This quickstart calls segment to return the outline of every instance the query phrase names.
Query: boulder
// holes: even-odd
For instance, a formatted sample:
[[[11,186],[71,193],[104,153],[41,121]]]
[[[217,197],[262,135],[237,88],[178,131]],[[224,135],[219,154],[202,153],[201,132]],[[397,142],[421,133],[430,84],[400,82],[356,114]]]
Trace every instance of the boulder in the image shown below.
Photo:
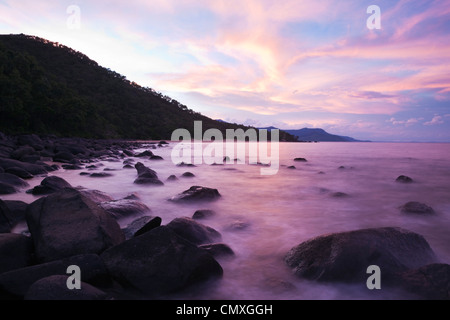
[[[1,167],[5,170],[6,170],[12,167],[20,168],[27,171],[28,172],[33,175],[39,175],[48,173],[44,166],[37,164],[33,164],[12,159],[10,159],[0,158],[0,167]]]
[[[16,167],[11,167],[7,169],[6,168],[5,172],[8,173],[15,175],[22,179],[30,179],[34,177],[32,174],[22,168]]]
[[[195,177],[195,175],[193,173],[189,172],[184,172],[182,175],[182,177]]]
[[[417,269],[409,270],[402,273],[399,282],[403,288],[425,299],[434,300],[450,300],[450,265],[446,264],[436,263],[423,266]]]
[[[122,229],[127,240],[133,237],[138,230],[145,226],[148,222],[152,220],[154,218],[151,216],[143,216],[134,220],[130,223],[124,228]]]
[[[50,194],[56,192],[65,188],[71,188],[72,186],[65,180],[64,179],[57,176],[49,176],[47,177],[41,181],[40,185],[34,187],[33,189],[29,190],[29,194],[30,193],[34,195],[43,195]]]
[[[30,146],[37,150],[42,150],[43,148],[43,142],[40,137],[35,134],[30,134],[28,135],[21,135],[17,137],[17,141],[18,145],[23,146]]]
[[[113,176],[113,174],[105,172],[95,172],[97,173],[93,173],[89,175],[90,177],[95,178],[104,178]]]
[[[235,254],[233,250],[227,245],[223,243],[213,243],[211,244],[204,244],[199,246],[199,248],[201,248],[205,250],[211,254],[212,256],[216,258],[228,256],[234,256]]]
[[[304,158],[303,158],[297,157],[299,158],[295,158],[294,161],[299,162],[306,162],[308,161]]]
[[[196,186],[192,186],[191,188],[169,199],[171,201],[177,202],[192,201],[212,201],[216,200],[221,197],[221,196],[217,189],[207,188],[209,187]]]
[[[106,286],[111,283],[111,279],[103,262],[97,254],[88,254],[86,255],[79,255],[59,260],[18,269],[0,274],[0,297],[14,298],[23,298],[26,294],[33,283],[43,278],[55,275],[67,275],[67,268],[72,265],[80,266],[82,281],[97,286]]]
[[[367,278],[367,266],[376,265],[381,268],[383,275],[383,282],[391,281],[401,272],[435,262],[437,258],[427,242],[421,235],[400,228],[386,227],[382,228],[363,229],[339,233],[334,233],[317,237],[306,241],[291,249],[285,257],[285,261],[297,276],[312,280],[323,281],[337,281],[366,283]]]
[[[32,284],[28,290],[24,298],[26,300],[37,300],[41,301],[50,300],[62,300],[66,301],[75,300],[105,300],[109,297],[105,292],[85,282],[81,281],[80,285],[80,289],[69,289],[67,286],[67,282],[70,276],[64,275],[54,275],[52,276],[46,277],[39,280]]]
[[[154,217],[147,222],[140,228],[134,233],[133,237],[136,237],[141,235],[160,226],[161,226],[162,220],[160,217]]]
[[[25,267],[32,263],[33,245],[32,241],[30,238],[23,235],[10,233],[4,233],[0,235],[0,274],[13,270]]]
[[[12,227],[11,218],[12,214],[10,210],[4,201],[0,199],[0,234],[4,233],[8,233],[11,231]]]
[[[140,162],[138,162],[135,166],[136,169],[138,174],[138,178],[133,182],[136,184],[146,184],[163,185],[163,182],[158,179],[157,173],[153,170],[145,166]]]
[[[0,173],[0,194],[10,194],[18,192],[21,189],[29,186],[29,184],[17,176],[9,173]]]
[[[213,243],[221,239],[221,235],[219,232],[212,228],[202,224],[190,218],[186,217],[179,217],[181,218],[176,218],[169,223],[167,227],[171,229],[179,235],[194,244],[198,245],[202,244]]]
[[[23,157],[29,155],[34,155],[36,152],[37,151],[33,148],[29,146],[22,146],[13,151],[10,156],[11,156],[12,159],[20,160]]]
[[[3,202],[9,210],[9,213],[7,213],[8,219],[11,225],[12,226],[13,226],[20,222],[24,222],[25,220],[26,209],[28,205],[28,204],[22,201],[12,200],[5,200]],[[0,203],[2,202],[0,199]]]
[[[79,254],[100,253],[112,246],[124,242],[124,235],[118,224],[113,217],[89,198],[76,189],[67,188],[31,203],[27,208],[26,218],[29,229],[35,245],[37,258],[41,262],[46,262],[72,256]]]
[[[212,278],[222,276],[223,270],[219,263],[207,252],[179,236],[168,227],[160,226],[141,235],[126,241],[105,251],[101,256],[112,276],[125,287],[135,289],[149,296],[157,296],[178,291],[192,285]]]
[[[63,152],[59,152],[54,155],[53,160],[54,162],[69,163],[75,159],[75,156],[71,153],[67,151],[61,151]]]
[[[215,215],[216,214],[215,211],[206,209],[201,209],[203,210],[196,210],[194,213],[192,218],[195,219],[203,219],[211,217]]]
[[[140,153],[134,156],[137,157],[148,157],[146,156],[150,157],[154,155],[152,151],[148,150],[145,151]]]
[[[149,207],[140,201],[137,200],[121,199],[120,200],[116,200],[105,202],[100,203],[100,206],[115,218],[119,219],[132,216],[145,214],[151,211]]]
[[[404,213],[424,214],[431,214],[435,213],[434,209],[427,205],[423,203],[412,201],[407,203],[400,207],[400,210]]]
[[[93,189],[91,189],[77,188],[78,191],[86,197],[98,204],[102,202],[106,202],[113,201],[113,198],[107,194],[101,191]]]
[[[152,156],[148,159],[153,160],[164,160],[161,156],[155,155]]]
[[[413,182],[413,179],[409,177],[404,175],[399,175],[401,176],[397,177],[395,181],[398,182],[405,183],[409,183]]]
[[[179,179],[174,175],[170,175],[167,179],[167,181],[175,181]]]

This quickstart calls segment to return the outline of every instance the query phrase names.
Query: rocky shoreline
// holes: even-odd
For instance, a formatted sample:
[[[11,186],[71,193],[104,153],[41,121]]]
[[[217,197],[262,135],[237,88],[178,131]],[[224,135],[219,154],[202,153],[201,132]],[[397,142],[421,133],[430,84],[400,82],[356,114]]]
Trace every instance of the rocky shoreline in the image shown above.
[[[0,299],[63,300],[159,299],[203,283],[220,279],[224,273],[219,257],[233,257],[233,249],[222,241],[220,232],[198,221],[215,213],[210,210],[197,210],[192,217],[179,217],[162,226],[160,217],[152,215],[150,209],[134,194],[116,200],[101,191],[75,187],[52,173],[60,169],[77,170],[93,178],[108,178],[109,171],[91,172],[102,161],[122,161],[124,170],[136,169],[135,184],[164,185],[156,172],[142,163],[140,159],[161,160],[152,150],[135,152],[144,145],[139,142],[61,138],[50,136],[24,135],[12,137],[0,133],[0,196],[26,191],[41,198],[29,204],[20,201],[0,200]],[[332,283],[365,283],[368,276],[366,270],[369,265],[379,265],[385,275],[383,284],[404,290],[420,299],[450,299],[450,266],[441,263],[426,240],[420,235],[404,229],[391,227],[387,228],[364,229],[318,236],[292,247],[280,263],[289,267],[296,276],[313,281]],[[194,186],[167,200],[179,203],[213,201],[219,200],[221,195],[218,189]],[[69,276],[66,269],[72,265],[80,266],[82,274],[81,290],[70,290],[67,286]],[[423,204],[411,202],[400,208],[404,214],[434,214],[433,209]],[[11,232],[18,223],[26,223],[28,231],[20,234]],[[139,217],[122,229],[118,222],[122,217]],[[41,184],[31,188],[27,180],[36,177],[42,177]],[[164,148],[166,141],[151,143],[152,149]],[[412,179],[402,176],[397,182],[413,183]],[[307,162],[303,157],[295,161]]]

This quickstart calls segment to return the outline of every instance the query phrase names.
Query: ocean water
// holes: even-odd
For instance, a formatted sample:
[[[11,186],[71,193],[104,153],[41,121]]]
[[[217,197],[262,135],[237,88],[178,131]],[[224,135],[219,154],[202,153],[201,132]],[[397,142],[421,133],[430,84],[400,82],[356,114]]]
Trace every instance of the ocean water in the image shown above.
[[[191,217],[197,209],[211,209],[217,212],[215,216],[199,221],[219,231],[222,235],[222,242],[228,244],[235,253],[235,257],[218,259],[224,270],[223,279],[184,291],[168,299],[265,299],[269,300],[334,299],[393,299],[413,298],[402,292],[391,289],[369,290],[362,284],[323,284],[297,278],[285,264],[283,258],[291,248],[310,238],[324,234],[366,228],[392,226],[405,228],[423,235],[442,262],[450,264],[450,144],[424,143],[324,143],[279,143],[279,171],[272,175],[261,175],[262,166],[247,163],[218,165],[200,164],[195,167],[177,167],[171,160],[171,153],[176,143],[151,151],[163,157],[165,161],[154,161],[135,158],[157,172],[165,186],[146,186],[132,184],[137,175],[135,169],[122,169],[122,162],[103,161],[104,168],[119,169],[111,172],[114,176],[106,178],[92,178],[79,175],[80,171],[61,170],[52,173],[65,179],[74,186],[80,186],[103,191],[118,199],[134,192],[152,209],[149,215],[161,217],[163,225],[178,217]],[[222,196],[218,201],[207,203],[185,204],[171,203],[168,199],[194,185],[217,188]],[[409,201],[420,201],[434,208],[436,214],[431,216],[407,215],[400,212],[399,207]],[[38,198],[28,194],[21,193],[2,197],[6,199],[22,200],[29,203]],[[406,175],[414,179],[414,183],[406,184],[394,182],[399,175]],[[188,178],[179,177],[186,171],[194,173],[196,177]],[[37,177],[30,181],[31,186],[39,184],[43,177]],[[333,192],[347,193],[348,197],[332,197]],[[172,174],[178,176],[179,180],[171,182],[165,180]],[[307,158],[307,162],[294,162],[295,157]],[[130,221],[123,220],[119,223],[125,227]],[[292,164],[297,168],[288,169]]]

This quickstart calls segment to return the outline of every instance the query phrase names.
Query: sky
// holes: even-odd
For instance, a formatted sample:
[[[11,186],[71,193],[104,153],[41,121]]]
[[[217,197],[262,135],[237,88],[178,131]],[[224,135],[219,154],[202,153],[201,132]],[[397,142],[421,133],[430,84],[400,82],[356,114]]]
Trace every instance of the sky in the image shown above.
[[[63,1],[0,0],[0,34],[22,33],[37,36],[65,45],[83,53],[103,66],[124,75],[129,80],[167,95],[211,118],[258,127],[273,126],[283,129],[322,128],[331,133],[376,141],[421,141],[450,142],[450,0],[413,1],[395,0],[177,0],[129,0]],[[380,12],[370,10],[374,4]]]

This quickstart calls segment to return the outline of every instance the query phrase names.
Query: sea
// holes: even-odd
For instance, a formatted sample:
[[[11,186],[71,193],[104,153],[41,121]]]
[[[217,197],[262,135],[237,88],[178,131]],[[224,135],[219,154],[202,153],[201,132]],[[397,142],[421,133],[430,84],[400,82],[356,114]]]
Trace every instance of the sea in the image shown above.
[[[214,216],[198,221],[219,231],[223,242],[235,252],[234,256],[217,258],[224,271],[223,278],[167,297],[169,299],[282,300],[413,299],[408,293],[382,285],[381,290],[369,290],[364,284],[320,283],[295,277],[283,258],[291,248],[311,238],[329,233],[380,227],[399,227],[418,233],[425,238],[441,262],[450,264],[450,143],[392,143],[360,142],[279,143],[277,149],[278,171],[263,175],[261,169],[267,166],[249,161],[249,153],[238,163],[230,156],[231,163],[213,165],[197,158],[195,167],[181,167],[174,163],[172,154],[179,143],[171,142],[165,147],[150,149],[155,144],[143,143],[141,151],[148,149],[165,160],[134,158],[157,172],[159,179],[164,182],[163,186],[137,185],[133,183],[137,174],[135,169],[123,169],[123,160],[105,159],[101,168],[117,169],[111,177],[95,178],[80,175],[80,170],[61,170],[50,173],[66,179],[72,185],[103,191],[118,200],[134,192],[151,210],[148,215],[161,217],[163,225],[178,217],[192,217],[197,209],[210,209],[216,211]],[[217,201],[187,204],[175,203],[167,200],[194,185],[215,188],[222,195]],[[436,213],[431,215],[405,214],[398,208],[411,200],[430,205]],[[23,192],[1,197],[5,200],[20,200],[30,203],[36,200],[36,196]],[[400,174],[413,178],[414,183],[400,183],[395,180]],[[44,177],[36,177],[29,181],[30,188],[40,183]],[[180,178],[175,181],[165,181],[171,174]],[[132,219],[124,219],[119,222],[124,228]],[[194,177],[182,177],[183,172],[192,172]],[[16,227],[15,232],[22,232],[26,225]],[[209,143],[203,143],[202,150],[208,147]],[[302,157],[307,161],[293,161]]]

